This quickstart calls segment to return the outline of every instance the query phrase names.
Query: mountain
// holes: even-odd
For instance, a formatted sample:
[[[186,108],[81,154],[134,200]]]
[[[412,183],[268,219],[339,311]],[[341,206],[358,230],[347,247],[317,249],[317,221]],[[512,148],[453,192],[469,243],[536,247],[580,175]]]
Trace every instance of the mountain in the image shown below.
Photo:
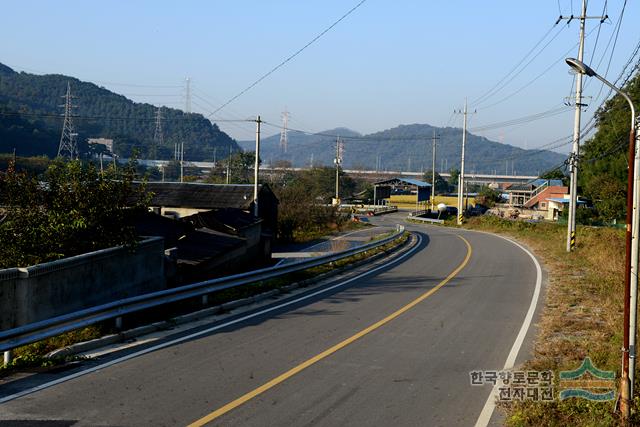
[[[432,160],[432,137],[434,130],[438,136],[436,171],[447,171],[453,168],[460,168],[462,129],[449,127],[440,128],[425,124],[409,124],[366,135],[344,128],[329,130],[314,135],[310,135],[295,131],[288,131],[288,148],[286,154],[280,147],[280,134],[261,139],[261,157],[266,164],[282,160],[290,161],[294,167],[308,166],[313,158],[314,165],[332,165],[335,154],[335,135],[339,135],[344,141],[343,166],[347,169],[376,169],[376,164],[380,170],[412,171],[431,170]],[[527,150],[493,141],[486,138],[468,133],[467,138],[465,168],[466,172],[489,173],[504,173],[506,169],[510,175],[512,170],[517,174],[536,175],[557,166],[565,160],[566,156],[555,152],[543,150]],[[255,151],[255,141],[239,141],[240,146],[246,150]]]
[[[15,71],[0,63],[0,151],[12,151],[15,147],[18,155],[56,154],[61,132],[63,111],[60,106],[70,83],[74,109],[74,123],[78,136],[78,144],[81,152],[87,150],[86,138],[108,138],[114,140],[114,150],[120,157],[130,157],[134,149],[138,149],[140,158],[152,157],[157,108],[151,104],[137,103],[97,85],[62,75],[37,75]],[[174,144],[184,141],[185,157],[190,160],[210,160],[216,147],[220,153],[226,153],[231,145],[233,151],[239,150],[237,143],[201,114],[192,113],[186,114],[180,110],[162,107],[161,112],[164,144],[155,147],[158,159],[173,159]]]

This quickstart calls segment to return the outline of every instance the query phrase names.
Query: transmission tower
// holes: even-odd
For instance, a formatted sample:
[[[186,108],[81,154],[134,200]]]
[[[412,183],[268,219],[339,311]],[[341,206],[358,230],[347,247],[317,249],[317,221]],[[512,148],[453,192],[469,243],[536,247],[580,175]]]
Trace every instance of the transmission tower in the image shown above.
[[[191,103],[192,105],[191,96],[191,81],[190,77],[186,78],[185,99],[185,111],[187,114],[191,113]]]
[[[286,153],[288,148],[288,123],[289,115],[290,113],[285,109],[285,110],[282,114],[282,120],[283,124],[281,132],[280,141],[280,147],[282,152]]]
[[[72,120],[72,109],[74,108],[72,101],[73,96],[71,94],[70,84],[68,81],[67,91],[63,98],[65,98],[65,102],[63,106],[65,109],[63,127],[57,156],[72,159],[77,159],[78,156],[76,140],[77,134],[75,131]]]
[[[164,139],[163,141],[162,119],[161,108],[163,107],[158,107],[156,114],[156,122],[153,143],[151,155],[154,160],[157,158],[157,148],[163,145]]]

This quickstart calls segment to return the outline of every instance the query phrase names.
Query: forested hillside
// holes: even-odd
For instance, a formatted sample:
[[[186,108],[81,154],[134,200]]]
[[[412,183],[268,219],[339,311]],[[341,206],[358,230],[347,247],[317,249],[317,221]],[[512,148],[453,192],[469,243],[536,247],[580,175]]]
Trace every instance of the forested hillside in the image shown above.
[[[625,215],[626,208],[629,135],[631,116],[629,105],[622,97],[617,95],[606,103],[596,116],[597,120],[597,131],[593,138],[585,143],[582,150],[579,193],[592,200],[596,209],[595,214],[603,220],[623,219]],[[632,99],[637,109],[640,104],[640,74],[636,74],[623,89]]]
[[[124,97],[92,83],[83,82],[75,78],[61,75],[36,75],[22,72],[18,73],[0,63],[0,151],[7,151],[16,149],[19,155],[47,154],[56,155],[62,124],[62,105],[68,82],[73,96],[75,123],[80,151],[86,151],[86,139],[101,137],[115,139],[115,153],[122,157],[129,157],[134,149],[138,149],[142,158],[151,157],[155,148],[158,159],[169,159],[173,157],[174,143],[185,142],[185,158],[192,160],[211,160],[215,146],[219,153],[227,153],[230,144],[235,151],[239,149],[234,140],[200,114],[186,114],[180,110],[165,107],[161,109],[164,144],[154,148],[154,134],[156,123],[156,107],[149,104],[136,103]]]
[[[439,137],[436,166],[437,171],[447,171],[460,167],[462,129],[449,127],[441,128],[425,124],[410,124],[362,136],[353,130],[341,128],[326,131],[313,135],[292,131],[288,135],[288,149],[286,153],[280,147],[280,136],[276,135],[263,139],[261,158],[268,163],[283,160],[290,161],[294,166],[317,165],[332,165],[335,154],[335,137],[330,135],[338,135],[344,140],[344,167],[348,169],[358,168],[404,171],[417,171],[430,170],[432,162],[432,138],[434,130]],[[467,137],[466,160],[465,168],[467,172],[511,174],[513,172],[517,174],[536,175],[561,164],[567,156],[555,152],[543,150],[525,150],[511,145],[503,144],[469,133]],[[254,141],[241,141],[241,146],[247,150],[253,150]]]

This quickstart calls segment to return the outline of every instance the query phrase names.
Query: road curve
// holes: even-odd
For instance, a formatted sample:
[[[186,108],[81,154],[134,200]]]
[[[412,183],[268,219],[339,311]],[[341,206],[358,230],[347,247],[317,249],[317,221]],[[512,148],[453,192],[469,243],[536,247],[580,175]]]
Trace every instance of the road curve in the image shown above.
[[[537,273],[530,256],[512,243],[492,235],[434,227],[410,226],[422,239],[419,249],[397,264],[321,294],[192,339],[151,352],[0,404],[0,420],[56,420],[63,425],[119,426],[138,425],[186,425],[203,420],[215,425],[260,426],[413,425],[474,425],[491,389],[470,386],[469,371],[502,369],[522,324],[533,297]],[[213,420],[209,415],[244,396],[250,396]],[[405,311],[366,333],[352,338],[404,307]],[[348,344],[306,366],[309,361],[344,341]],[[297,367],[303,367],[283,380],[265,388],[273,380]],[[0,397],[9,393],[0,386]]]

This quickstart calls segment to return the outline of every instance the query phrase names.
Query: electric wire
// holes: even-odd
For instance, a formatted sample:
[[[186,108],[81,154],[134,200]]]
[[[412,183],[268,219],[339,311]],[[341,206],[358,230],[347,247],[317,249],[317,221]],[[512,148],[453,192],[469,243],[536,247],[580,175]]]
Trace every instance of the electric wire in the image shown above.
[[[539,56],[558,36],[563,30],[565,26],[561,26],[559,31],[542,47],[539,52],[535,55],[515,74],[511,76],[520,66],[535,50],[546,38],[558,24],[554,24],[534,46],[505,76],[488,91],[471,102],[472,107],[476,108],[498,93],[519,75],[525,70],[527,66]]]
[[[214,115],[221,110],[246,93],[276,71],[292,60],[310,46],[322,37],[361,6],[368,0],[362,0],[344,14],[306,44],[256,80],[244,89],[229,99],[210,114],[210,116]]]
[[[511,98],[530,86],[536,81],[552,69],[557,64],[565,59],[569,53],[579,45],[579,43],[576,43],[559,58],[555,61],[543,71],[524,85],[515,91],[508,95],[498,101],[478,109],[481,110],[485,110],[493,107]],[[584,35],[586,39],[596,28],[594,27],[590,32]]]

